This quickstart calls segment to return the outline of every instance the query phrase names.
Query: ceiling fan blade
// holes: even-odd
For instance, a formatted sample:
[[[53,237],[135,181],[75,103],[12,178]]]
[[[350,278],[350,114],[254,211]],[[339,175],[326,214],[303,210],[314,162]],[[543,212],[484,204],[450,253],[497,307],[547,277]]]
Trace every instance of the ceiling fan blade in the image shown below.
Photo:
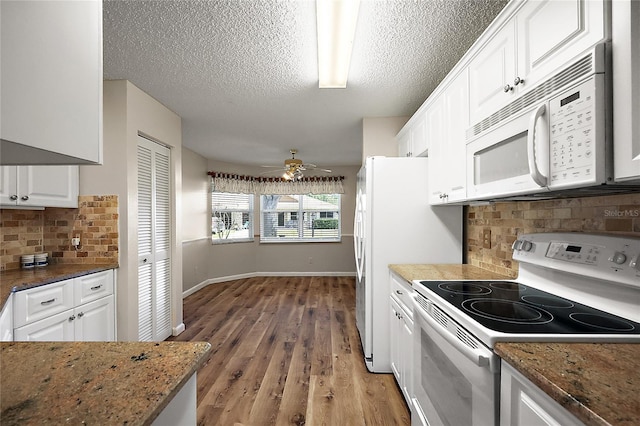
[[[271,170],[263,172],[259,174],[260,176],[270,174],[277,173],[281,173],[286,171],[288,169],[280,168],[279,169]]]

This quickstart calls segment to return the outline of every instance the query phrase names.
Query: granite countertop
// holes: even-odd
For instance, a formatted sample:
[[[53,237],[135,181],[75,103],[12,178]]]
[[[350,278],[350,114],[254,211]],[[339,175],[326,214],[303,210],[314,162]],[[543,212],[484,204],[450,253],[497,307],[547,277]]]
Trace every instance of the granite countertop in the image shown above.
[[[427,280],[470,280],[493,279],[514,279],[512,278],[471,265],[463,264],[390,264],[389,269],[395,272],[408,281],[423,279]]]
[[[118,264],[56,264],[30,269],[19,269],[0,272],[0,311],[2,310],[11,292],[23,290],[30,288],[48,284],[110,269],[118,268]]]
[[[545,343],[497,343],[494,348],[497,354],[536,385],[553,399],[587,425],[615,425],[628,426],[640,424],[640,400],[638,394],[640,387],[640,344]]]
[[[13,342],[0,344],[0,418],[3,425],[50,424],[83,424],[106,425],[111,424],[150,425],[188,380],[207,359],[211,345],[204,342]]]

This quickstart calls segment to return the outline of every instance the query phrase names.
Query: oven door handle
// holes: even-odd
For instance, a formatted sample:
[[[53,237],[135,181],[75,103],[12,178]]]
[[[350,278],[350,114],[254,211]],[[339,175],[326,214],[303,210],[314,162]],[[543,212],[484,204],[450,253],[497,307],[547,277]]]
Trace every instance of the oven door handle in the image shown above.
[[[492,352],[481,346],[475,349],[467,345],[455,336],[441,324],[434,319],[414,300],[414,306],[418,314],[422,318],[432,327],[437,334],[445,339],[450,344],[476,365],[480,367],[486,367],[490,366]]]

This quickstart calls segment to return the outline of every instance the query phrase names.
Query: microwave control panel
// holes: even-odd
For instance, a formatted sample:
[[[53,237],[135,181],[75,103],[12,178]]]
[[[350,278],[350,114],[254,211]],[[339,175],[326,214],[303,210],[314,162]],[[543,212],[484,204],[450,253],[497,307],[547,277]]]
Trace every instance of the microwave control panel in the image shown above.
[[[598,80],[596,75],[557,96],[549,101],[549,127],[550,145],[549,186],[570,186],[597,181],[597,161],[600,149],[597,145],[599,140],[603,141],[605,137],[598,134],[599,128],[598,124],[599,114],[596,101],[596,84]]]

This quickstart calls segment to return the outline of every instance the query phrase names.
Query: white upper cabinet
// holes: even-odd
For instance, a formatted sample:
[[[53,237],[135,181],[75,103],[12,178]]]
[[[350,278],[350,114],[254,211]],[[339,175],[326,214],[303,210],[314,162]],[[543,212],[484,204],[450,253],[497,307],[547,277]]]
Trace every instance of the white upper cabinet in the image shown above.
[[[1,61],[1,149],[0,165],[67,164],[102,163],[102,2],[98,0],[84,1],[0,1]]]
[[[79,166],[1,166],[0,171],[0,207],[60,207],[77,208],[79,191]]]
[[[499,29],[489,30],[487,41],[478,48],[477,52],[469,64],[471,123],[473,125],[486,118],[547,78],[560,68],[606,37],[605,28],[605,6],[603,0],[540,0],[517,3],[519,7],[514,16],[505,22]]]
[[[614,75],[613,82],[613,125],[614,153],[614,177],[617,182],[628,182],[640,180],[640,118],[640,85],[637,78],[640,73],[640,1],[618,0],[612,3],[612,55]]]
[[[605,31],[604,0],[538,0],[526,2],[516,15],[517,39],[517,74],[514,79],[520,78],[525,81],[520,85],[524,89],[532,88],[563,66],[606,37]]]
[[[515,28],[514,21],[509,21],[502,29],[497,32],[475,57],[469,65],[469,101],[472,123],[482,120],[515,98],[514,91],[510,89],[516,74],[515,43]]]
[[[427,132],[424,112],[419,110],[400,131],[397,136],[398,150],[399,156],[404,157],[410,157],[427,156],[428,150]]]
[[[430,145],[429,156],[429,201],[431,205],[463,201],[466,197],[466,187],[465,138],[466,130],[469,124],[469,113],[468,72],[465,68],[444,90],[427,109],[427,138]]]

